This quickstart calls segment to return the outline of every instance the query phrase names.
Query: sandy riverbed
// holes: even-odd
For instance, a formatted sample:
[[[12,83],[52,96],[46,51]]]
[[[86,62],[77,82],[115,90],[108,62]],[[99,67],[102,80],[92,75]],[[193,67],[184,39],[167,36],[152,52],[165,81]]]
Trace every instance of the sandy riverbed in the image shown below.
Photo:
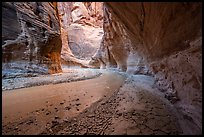
[[[187,134],[188,132],[183,132],[184,127],[178,122],[184,120],[171,103],[164,98],[163,94],[154,87],[154,80],[152,76],[136,75],[135,76],[108,70],[95,70],[98,72],[89,71],[91,75],[102,73],[101,75],[90,79],[75,82],[54,84],[9,90],[2,93],[2,128],[3,134],[54,134],[52,135],[61,134],[70,135],[81,134],[79,135],[89,134],[104,135],[102,134],[115,135],[158,135]]]
[[[3,92],[2,99],[2,114],[3,124],[2,122],[3,130],[3,134],[38,134],[45,130],[46,126],[49,126],[56,122],[55,120],[65,120],[75,116],[81,112],[95,102],[107,96],[111,96],[111,94],[121,86],[125,78],[115,73],[105,72],[100,76],[96,78],[88,80],[81,81],[68,83],[64,83],[52,85],[48,85],[33,87],[11,90]]]

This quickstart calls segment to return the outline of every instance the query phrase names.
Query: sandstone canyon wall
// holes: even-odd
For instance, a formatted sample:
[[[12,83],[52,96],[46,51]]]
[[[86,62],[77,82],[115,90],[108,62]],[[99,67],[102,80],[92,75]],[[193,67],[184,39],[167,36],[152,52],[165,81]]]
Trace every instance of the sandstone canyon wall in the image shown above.
[[[3,77],[7,77],[9,75],[35,75],[40,73],[44,74],[51,73],[57,73],[62,71],[61,67],[61,63],[67,66],[76,66],[87,67],[87,63],[79,58],[91,57],[99,46],[103,33],[102,28],[102,22],[103,18],[102,13],[102,3],[90,2],[41,2],[26,2],[22,3],[18,2],[3,2],[2,27],[2,54],[3,52],[2,61]],[[71,24],[75,24],[74,25],[70,27]]]
[[[103,7],[103,3],[101,2],[73,2],[73,4],[71,10],[72,19],[73,23],[75,23],[87,25],[97,27],[102,27],[103,23]]]
[[[69,42],[68,39],[68,27],[71,25],[72,21],[71,11],[73,3],[71,2],[58,2],[57,5],[59,16],[59,20],[61,28],[60,30],[61,32],[62,45],[61,54],[61,62],[63,65],[70,66],[76,65],[77,66],[82,66],[81,62],[75,57],[70,48]]]
[[[3,70],[10,70],[25,73],[41,73],[45,74],[50,73],[56,73],[62,71],[60,61],[60,56],[62,44],[60,34],[60,27],[56,4],[55,2],[23,2],[25,3],[17,2],[3,2],[2,5],[2,51],[3,54],[2,59],[3,64],[2,67]]]
[[[103,3],[101,2],[72,2],[71,14],[72,22],[67,31],[68,33],[68,41],[70,48],[75,56],[80,59],[87,60],[89,60],[99,47],[103,34],[103,28],[102,30],[103,22],[103,9],[102,11]]]
[[[79,66],[83,67],[87,66],[87,64],[85,60],[89,60],[89,59],[96,51],[100,44],[103,33],[102,26],[103,15],[102,14],[102,3],[100,2],[58,2],[57,5],[60,19],[61,29],[62,46],[61,57],[62,64],[66,65],[67,66]]]
[[[123,71],[127,71],[128,73],[135,74],[149,74],[149,73],[144,63],[144,60],[139,51],[135,53],[135,48],[132,43],[140,45],[138,44],[140,43],[135,43],[130,40],[129,36],[125,27],[124,24],[120,23],[120,19],[113,13],[112,9],[111,9],[106,6],[105,5],[103,11],[104,16],[103,25],[104,34],[102,42],[99,49],[90,62],[90,64],[96,64],[100,66],[100,68],[104,68],[117,67],[118,70]]]
[[[158,3],[138,2],[134,3],[130,2],[105,2],[104,13],[104,37],[100,48],[93,58],[92,63],[93,64],[97,62],[105,67],[109,66],[106,64],[114,64],[115,60],[118,69],[133,74],[141,74],[152,75],[156,80],[155,86],[163,92],[165,93],[165,97],[170,100],[174,104],[187,120],[188,122],[183,124],[184,132],[192,132],[196,133],[201,132],[202,126],[202,50],[202,36],[201,32],[202,26],[202,3]],[[188,130],[193,128],[195,131]]]

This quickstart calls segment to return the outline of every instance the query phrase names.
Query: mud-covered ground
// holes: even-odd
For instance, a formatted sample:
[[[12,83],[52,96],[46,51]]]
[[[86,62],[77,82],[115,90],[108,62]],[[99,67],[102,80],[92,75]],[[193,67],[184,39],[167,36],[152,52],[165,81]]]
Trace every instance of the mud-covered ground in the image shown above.
[[[111,135],[166,135],[189,134],[183,130],[185,125],[181,125],[181,122],[186,120],[167,99],[165,99],[163,94],[154,87],[154,80],[151,76],[139,75],[129,75],[125,73],[120,73],[115,71],[105,70],[95,70],[95,78],[67,83],[52,84],[19,89],[4,91],[2,97],[2,121],[2,134],[58,134],[73,135],[78,134],[82,135],[87,134],[93,134],[100,135],[104,134]],[[86,76],[92,75],[94,72],[89,72]],[[99,73],[103,73],[101,75],[96,77]],[[87,72],[90,69],[86,69]]]
[[[124,81],[124,77],[115,73],[106,71],[101,75],[92,79],[85,80],[81,80],[76,82],[64,83],[44,85],[42,86],[37,86],[12,90],[7,90],[2,93],[2,117],[3,121],[2,123],[3,131],[2,129],[3,134],[39,134],[44,131],[46,127],[52,125],[53,121],[58,120],[64,120],[68,119],[77,115],[92,104],[97,101],[107,96],[111,96],[114,91],[117,91]]]
[[[40,134],[64,134],[62,135],[71,134],[78,134],[82,135],[87,134],[104,135],[166,135],[171,134],[173,135],[178,134],[182,134],[182,131],[177,122],[177,119],[175,115],[175,111],[172,105],[168,101],[164,100],[162,96],[154,92],[156,91],[150,86],[153,86],[153,79],[150,77],[141,75],[141,76],[127,78],[123,86],[118,90],[120,91],[115,91],[112,95],[102,99],[95,103],[90,107],[85,110],[77,116],[66,121],[59,122],[59,123],[46,128],[47,129]]]

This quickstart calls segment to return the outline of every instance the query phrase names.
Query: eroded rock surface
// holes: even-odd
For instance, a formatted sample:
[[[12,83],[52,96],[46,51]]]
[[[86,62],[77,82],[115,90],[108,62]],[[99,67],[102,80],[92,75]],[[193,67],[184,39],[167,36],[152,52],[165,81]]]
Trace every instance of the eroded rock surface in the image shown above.
[[[102,9],[103,7],[103,3],[101,2],[73,2],[72,11],[72,19],[73,23],[84,24],[95,27],[102,27],[103,25],[103,13]]]
[[[187,126],[184,123],[182,127],[187,134],[189,129],[196,129],[195,133],[201,132],[202,126],[201,127],[202,113],[202,70],[201,60],[202,53],[201,49],[202,45],[202,38],[201,34],[202,22],[201,14],[202,7],[201,3],[156,3],[140,2],[136,3],[122,2],[123,3],[106,2],[104,9],[104,38],[100,48],[93,58],[93,59],[90,63],[95,65],[99,65],[103,68],[107,68],[112,64],[116,63],[118,69],[133,74],[141,74],[152,75],[156,79],[155,86],[165,93],[164,96],[180,110],[185,117],[189,117],[188,121],[192,123]]]
[[[91,56],[95,53],[101,42],[101,39],[103,34],[102,25],[103,18],[102,9],[102,5],[104,5],[100,2],[68,2],[70,3],[59,2],[58,5],[59,12],[60,18],[61,29],[62,45],[62,49],[61,54],[62,64],[64,64],[70,66],[79,66],[84,67],[89,65],[85,62],[82,60],[89,60]]]
[[[131,74],[145,74],[149,73],[144,63],[144,59],[143,58],[139,53],[140,52],[135,52],[131,41],[123,24],[122,24],[117,16],[114,16],[114,14],[112,10],[106,6],[105,5],[103,11],[104,16],[104,20],[103,24],[104,34],[99,50],[96,53],[92,58],[92,59],[89,64],[98,65],[102,68],[117,67],[117,69],[121,70],[122,71],[126,71]]]
[[[28,2],[24,3],[12,2],[3,2],[3,12],[2,16],[3,20],[3,32],[2,30],[3,44],[2,46],[3,52],[2,60],[3,64],[3,69],[10,69],[18,71],[25,70],[26,68],[30,68],[29,71],[33,72],[35,71],[39,73],[56,73],[62,71],[60,63],[60,54],[62,45],[61,41],[60,32],[60,28],[59,19],[57,14],[57,10],[55,4],[50,2]],[[16,68],[12,67],[14,62],[19,62],[19,64]],[[38,66],[43,68],[41,69],[37,69],[33,68],[33,64]],[[25,65],[19,65],[23,63]]]
[[[67,31],[68,31],[69,35],[68,36],[68,41],[70,48],[75,56],[79,59],[80,58],[81,59],[90,60],[90,58],[96,51],[99,48],[103,34],[103,28],[102,30],[103,22],[103,3],[101,2],[73,2],[72,5],[71,12],[72,22]]]

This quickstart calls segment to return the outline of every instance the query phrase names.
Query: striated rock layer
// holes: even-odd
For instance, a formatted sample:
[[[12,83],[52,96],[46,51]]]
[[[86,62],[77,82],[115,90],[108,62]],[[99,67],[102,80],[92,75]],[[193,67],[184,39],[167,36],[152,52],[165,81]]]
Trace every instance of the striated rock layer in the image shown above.
[[[3,9],[2,18],[2,39],[3,37],[2,43],[3,57],[2,55],[3,69],[17,69],[20,71],[22,70],[34,73],[34,72],[41,73],[56,73],[62,71],[60,61],[60,55],[62,44],[60,34],[60,27],[58,15],[56,5],[56,3],[46,2],[23,2],[25,3],[17,2],[3,2],[2,5]],[[17,65],[14,64],[17,63]]]
[[[134,3],[130,2],[106,2],[104,9],[104,36],[100,48],[93,58],[90,64],[100,65],[102,69],[117,65],[117,68],[132,74],[141,74],[152,75],[156,80],[155,86],[163,92],[165,93],[165,97],[175,105],[187,121],[182,123],[184,133],[189,134],[200,134],[202,127],[202,65],[201,60],[202,52],[201,50],[202,46],[202,38],[201,34],[202,22],[202,3],[158,3],[138,2]]]

